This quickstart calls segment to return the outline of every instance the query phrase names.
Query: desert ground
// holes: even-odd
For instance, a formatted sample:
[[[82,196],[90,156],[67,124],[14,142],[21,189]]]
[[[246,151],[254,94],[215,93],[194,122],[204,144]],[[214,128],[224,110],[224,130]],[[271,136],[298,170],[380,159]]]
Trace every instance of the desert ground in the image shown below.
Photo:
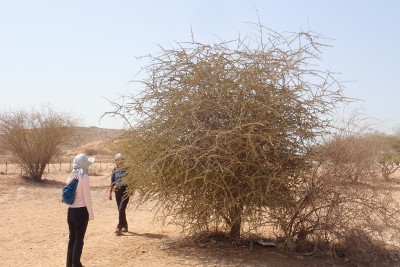
[[[316,257],[284,252],[272,247],[263,247],[255,243],[251,250],[247,245],[239,246],[217,241],[205,243],[202,247],[187,242],[182,246],[180,229],[173,226],[164,227],[153,220],[154,214],[151,203],[134,209],[134,199],[127,210],[129,232],[121,236],[116,236],[114,232],[118,214],[115,201],[108,200],[107,193],[107,187],[112,166],[103,164],[101,172],[98,168],[90,177],[91,181],[92,202],[94,207],[95,219],[89,222],[82,257],[82,264],[89,267],[162,266],[280,266],[284,267],[297,266],[358,266],[339,258],[331,259],[326,256]],[[60,202],[60,193],[68,174],[68,170],[60,170],[54,165],[45,175],[43,183],[37,183],[24,179],[18,171],[13,172],[9,169],[7,173],[1,172],[0,177],[0,208],[2,212],[0,223],[0,266],[65,266],[65,262],[68,237],[68,228],[66,220],[67,205]]]

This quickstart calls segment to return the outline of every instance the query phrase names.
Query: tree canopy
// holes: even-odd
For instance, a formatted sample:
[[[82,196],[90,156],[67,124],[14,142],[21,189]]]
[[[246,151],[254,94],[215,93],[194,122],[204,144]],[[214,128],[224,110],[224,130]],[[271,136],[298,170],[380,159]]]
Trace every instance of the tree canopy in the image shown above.
[[[321,70],[318,65],[323,44],[318,41],[324,38],[311,32],[299,32],[285,36],[261,27],[258,36],[213,44],[204,44],[196,42],[181,42],[169,49],[161,47],[160,54],[149,56],[151,63],[143,69],[148,77],[137,82],[144,86],[141,95],[130,95],[127,102],[118,106],[115,112],[123,116],[132,123],[132,128],[123,145],[126,154],[129,170],[126,180],[132,190],[140,189],[142,202],[154,198],[158,200],[159,206],[165,216],[191,232],[221,228],[233,237],[239,237],[245,224],[251,228],[260,225],[265,219],[265,208],[287,205],[286,199],[301,174],[308,166],[307,154],[320,136],[329,130],[332,114],[337,104],[345,101],[342,85],[329,70]]]
[[[60,152],[60,148],[70,140],[74,129],[72,126],[75,124],[74,119],[68,114],[57,112],[49,107],[45,107],[41,110],[36,110],[32,109],[31,111],[21,110],[0,113],[0,144],[4,150],[9,151],[19,163],[27,175],[32,179],[36,181],[40,181],[43,173],[47,164]]]

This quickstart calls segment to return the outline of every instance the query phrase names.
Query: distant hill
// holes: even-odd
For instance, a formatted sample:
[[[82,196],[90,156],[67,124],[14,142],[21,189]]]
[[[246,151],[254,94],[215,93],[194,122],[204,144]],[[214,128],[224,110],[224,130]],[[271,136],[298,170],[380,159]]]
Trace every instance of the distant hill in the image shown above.
[[[112,129],[108,129],[95,127],[76,127],[76,132],[71,144],[72,147],[77,147],[94,142],[99,141],[104,141],[113,139],[121,137],[125,130]]]
[[[100,154],[103,155],[112,154],[116,153],[116,144],[121,136],[124,134],[125,130],[112,129],[108,129],[95,127],[77,127],[74,135],[71,141],[68,145],[63,147],[64,153],[62,153],[68,156],[79,153],[83,153],[96,155]]]
[[[118,143],[125,131],[125,130],[112,129],[108,129],[95,127],[76,127],[74,135],[70,138],[70,142],[62,147],[62,152],[60,156],[65,160],[70,160],[70,158],[80,153],[85,153],[88,155],[93,156],[95,155],[98,159],[104,158],[108,159],[113,157],[113,155],[119,152],[117,147]],[[1,149],[1,144],[0,147],[0,162],[8,160],[6,159],[11,159],[11,154],[6,151]]]

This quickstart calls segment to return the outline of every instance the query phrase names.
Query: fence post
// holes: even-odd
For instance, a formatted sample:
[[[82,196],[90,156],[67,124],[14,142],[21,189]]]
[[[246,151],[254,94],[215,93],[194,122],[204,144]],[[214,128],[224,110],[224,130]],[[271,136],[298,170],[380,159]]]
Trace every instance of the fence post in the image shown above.
[[[23,172],[23,167],[17,163],[15,163],[6,161],[2,163],[5,163],[5,174],[8,174],[8,165],[12,164],[11,165],[11,170],[14,170],[13,165],[14,163],[15,167],[15,171],[19,171],[17,169],[19,166],[21,175]],[[107,170],[109,164],[112,164],[111,161],[105,160],[104,165],[105,170]],[[102,171],[103,169],[103,163],[102,161],[98,161],[97,164],[99,164],[99,171]],[[63,169],[63,163],[61,160],[59,163],[59,172],[61,173]],[[93,163],[93,166],[92,164],[89,169],[90,171],[94,171],[97,169],[96,168]],[[50,164],[52,163],[48,163],[47,166],[47,172],[49,175],[50,171]],[[69,170],[72,171],[72,163],[73,162],[69,161]],[[54,166],[58,163],[53,163],[54,171],[58,167]],[[1,168],[0,170],[1,172]]]

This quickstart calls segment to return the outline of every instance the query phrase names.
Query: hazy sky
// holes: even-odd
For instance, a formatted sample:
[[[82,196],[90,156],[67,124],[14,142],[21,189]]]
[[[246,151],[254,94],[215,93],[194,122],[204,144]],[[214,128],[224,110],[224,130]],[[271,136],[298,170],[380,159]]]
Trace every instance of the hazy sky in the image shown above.
[[[254,30],[248,22],[257,22],[258,17],[263,25],[279,32],[308,29],[333,39],[328,42],[332,47],[325,49],[322,56],[323,64],[340,73],[340,79],[354,81],[346,85],[345,95],[364,100],[358,104],[368,115],[380,120],[384,131],[400,127],[400,88],[398,80],[400,76],[400,1],[352,0],[342,1],[322,0],[273,0],[145,0],[141,1],[103,0],[70,0],[66,1],[50,0],[0,0],[0,110],[11,110],[27,107],[39,107],[43,104],[51,104],[57,111],[68,112],[81,119],[82,125],[106,128],[122,128],[122,120],[106,118],[99,121],[102,114],[113,109],[109,102],[138,89],[135,84],[129,82],[144,64],[135,57],[159,52],[158,45],[167,47],[176,41],[191,41],[191,30],[198,42],[209,43],[238,38],[238,32],[242,35],[251,34]]]

